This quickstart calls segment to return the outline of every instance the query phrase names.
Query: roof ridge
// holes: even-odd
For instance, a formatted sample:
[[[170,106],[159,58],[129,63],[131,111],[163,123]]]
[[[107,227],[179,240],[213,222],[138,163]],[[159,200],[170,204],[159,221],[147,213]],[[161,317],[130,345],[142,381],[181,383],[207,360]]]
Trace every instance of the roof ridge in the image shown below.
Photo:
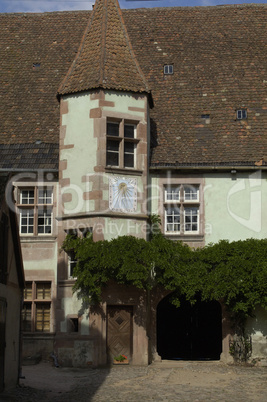
[[[92,22],[94,15],[94,9],[91,17],[89,20],[82,37],[77,53],[63,80],[60,85],[58,92],[60,94],[64,87],[67,83],[69,77],[75,66],[77,60],[84,46],[84,41],[92,23]]]
[[[122,15],[122,11],[120,7],[119,6],[118,11],[119,15],[122,21],[122,26],[125,32],[125,34],[128,46],[129,46],[132,57],[135,62],[140,75],[143,79],[144,84],[146,85],[149,92],[148,84],[146,82],[145,75],[144,75],[136,57],[131,43],[130,40],[125,23]],[[117,1],[119,0],[114,0]]]
[[[102,19],[102,39],[101,58],[101,66],[103,66],[105,65],[106,57],[106,44],[107,26],[107,12],[106,1],[108,0],[104,0],[105,2],[104,7],[104,11]],[[103,86],[104,80],[104,75],[105,71],[103,67],[101,71],[100,69],[101,76],[101,80],[100,81]]]

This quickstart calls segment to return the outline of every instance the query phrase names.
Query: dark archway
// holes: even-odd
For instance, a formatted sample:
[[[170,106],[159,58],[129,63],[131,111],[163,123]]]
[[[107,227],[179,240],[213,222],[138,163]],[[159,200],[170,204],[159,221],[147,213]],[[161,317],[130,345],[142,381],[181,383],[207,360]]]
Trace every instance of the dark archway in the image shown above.
[[[183,298],[181,298],[181,305],[177,309],[171,302],[171,294],[162,300],[158,305],[157,310],[157,350],[162,359],[206,360],[219,360],[222,349],[222,313],[220,304],[216,301],[206,302],[197,301],[193,306]]]

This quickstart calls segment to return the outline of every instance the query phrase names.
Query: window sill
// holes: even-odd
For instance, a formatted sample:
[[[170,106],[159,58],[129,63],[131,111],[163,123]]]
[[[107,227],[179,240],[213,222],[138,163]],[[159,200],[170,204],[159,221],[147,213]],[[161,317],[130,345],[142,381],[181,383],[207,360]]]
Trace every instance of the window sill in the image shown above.
[[[143,173],[143,171],[141,170],[129,168],[125,168],[113,167],[106,166],[105,169],[106,172],[114,173],[115,172],[119,174],[119,173],[124,174],[130,175],[141,176]]]
[[[56,242],[54,241],[58,238],[56,236],[50,235],[41,235],[37,236],[33,235],[29,235],[25,236],[26,235],[20,235],[20,239],[21,243],[26,243],[31,242],[29,243],[47,242]]]
[[[200,242],[204,241],[204,235],[202,234],[188,234],[170,233],[165,233],[164,236],[172,240],[179,240],[188,242],[192,241],[196,242]]]
[[[67,286],[73,286],[75,284],[76,280],[76,279],[70,277],[70,278],[64,280],[60,280],[59,279],[58,284],[61,288],[62,285],[62,287]]]

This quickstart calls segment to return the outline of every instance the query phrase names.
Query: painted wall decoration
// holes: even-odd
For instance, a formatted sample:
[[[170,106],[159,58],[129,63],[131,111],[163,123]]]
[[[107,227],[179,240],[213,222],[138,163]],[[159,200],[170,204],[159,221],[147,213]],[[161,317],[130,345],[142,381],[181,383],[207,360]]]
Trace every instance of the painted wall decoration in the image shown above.
[[[132,178],[117,177],[109,179],[109,206],[110,210],[118,212],[135,212],[137,207],[137,180]]]

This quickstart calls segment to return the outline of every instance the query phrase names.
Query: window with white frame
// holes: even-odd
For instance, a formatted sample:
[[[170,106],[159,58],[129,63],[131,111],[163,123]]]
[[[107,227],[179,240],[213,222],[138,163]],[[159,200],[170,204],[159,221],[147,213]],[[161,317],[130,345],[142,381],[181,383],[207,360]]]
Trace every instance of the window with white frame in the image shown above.
[[[23,235],[48,235],[52,234],[53,206],[53,187],[42,187],[33,186],[29,187],[23,187],[19,188],[18,199],[19,220],[20,234]]]
[[[24,301],[22,311],[22,327],[23,331],[28,332],[50,332],[51,310],[51,282],[26,282],[24,293]]]
[[[107,120],[107,134],[106,157],[106,165],[121,168],[136,168],[136,150],[138,142],[137,135],[137,125],[124,120],[118,121],[111,121]]]
[[[199,185],[193,185],[183,184],[174,186],[176,185],[165,186],[164,193],[165,215],[165,233],[176,234],[199,234],[199,211],[200,207],[199,194]]]

